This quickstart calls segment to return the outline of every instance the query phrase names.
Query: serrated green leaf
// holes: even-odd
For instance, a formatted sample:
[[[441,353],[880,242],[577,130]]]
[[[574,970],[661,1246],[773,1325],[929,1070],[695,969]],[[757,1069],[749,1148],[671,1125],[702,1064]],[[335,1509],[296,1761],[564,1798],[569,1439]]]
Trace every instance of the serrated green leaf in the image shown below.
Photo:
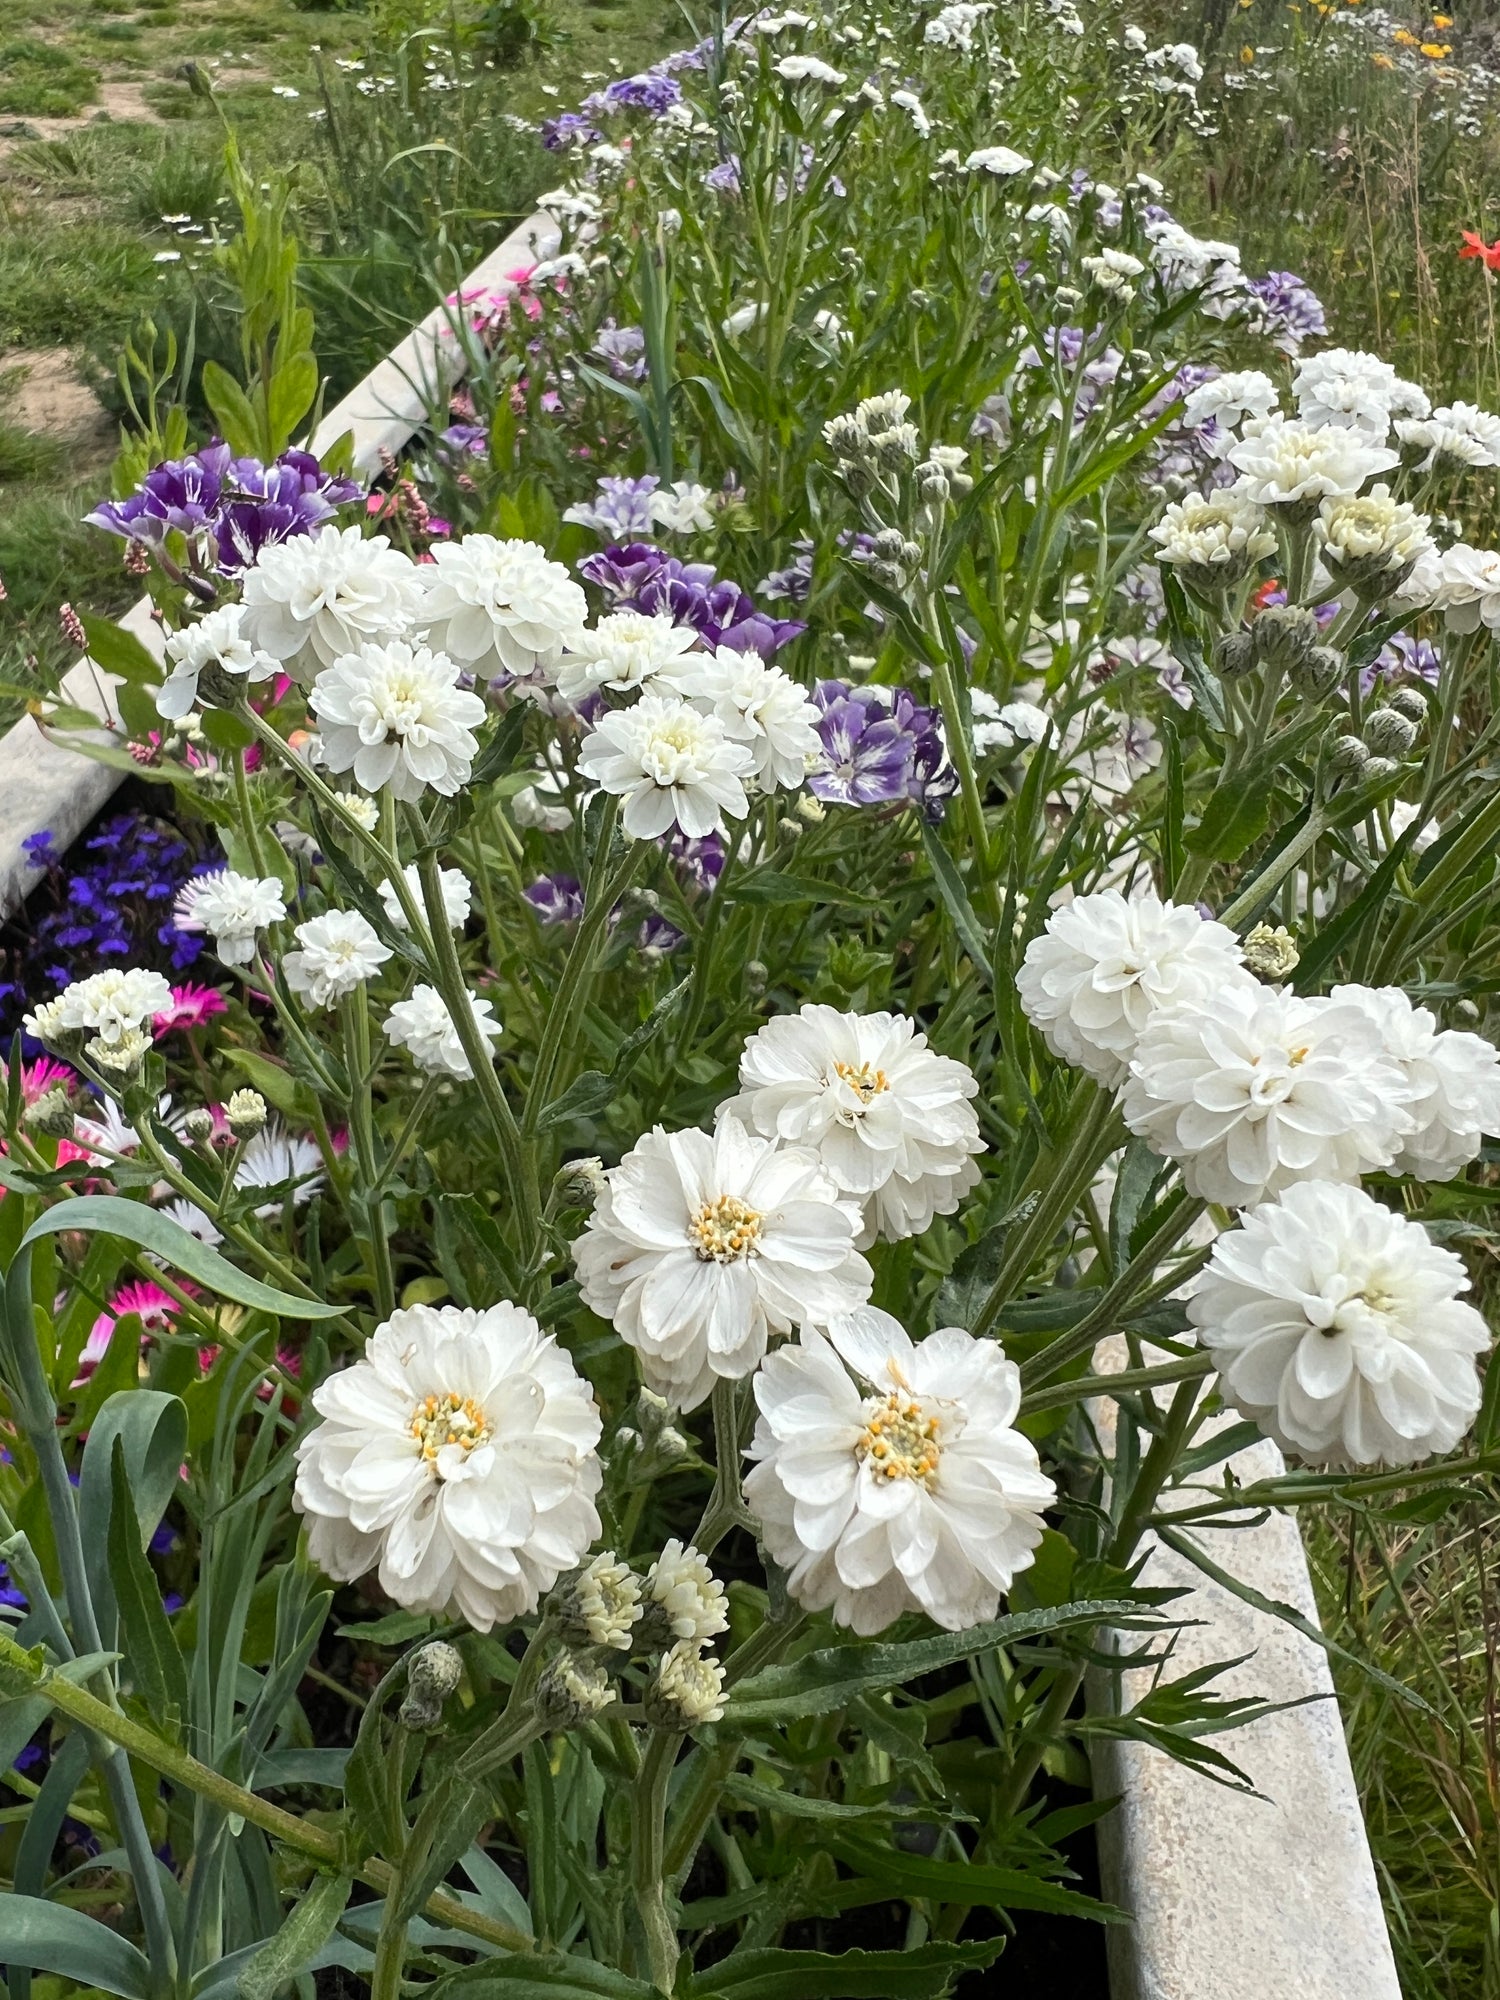
[[[944,1903],[1002,1909],[1033,1909],[1060,1916],[1084,1917],[1107,1922],[1128,1921],[1124,1911],[1022,1869],[971,1862],[947,1861],[886,1847],[840,1834],[825,1836],[826,1847],[860,1875],[891,1883],[896,1892],[908,1898],[927,1898]]]

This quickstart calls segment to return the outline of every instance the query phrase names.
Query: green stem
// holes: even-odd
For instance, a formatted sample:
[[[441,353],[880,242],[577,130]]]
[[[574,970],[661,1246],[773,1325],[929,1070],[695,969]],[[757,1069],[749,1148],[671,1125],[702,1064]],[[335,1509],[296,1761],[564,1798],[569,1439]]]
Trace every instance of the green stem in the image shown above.
[[[712,1391],[712,1414],[716,1448],[716,1475],[711,1497],[693,1537],[694,1546],[706,1557],[735,1526],[754,1526],[754,1518],[744,1505],[741,1488],[740,1437],[741,1425],[741,1383],[719,1378]]]
[[[1234,930],[1256,908],[1267,900],[1310,850],[1326,829],[1327,821],[1320,809],[1314,807],[1302,829],[1220,914],[1219,921]]]
[[[675,1984],[679,1950],[677,1935],[666,1908],[665,1816],[668,1785],[683,1737],[679,1733],[656,1729],[651,1734],[632,1793],[631,1884],[644,1938],[646,1974],[662,1994],[670,1994]]]
[[[251,806],[243,749],[236,749],[231,756],[231,766],[237,809],[252,861],[258,876],[269,878],[258,826]]]
[[[371,1250],[380,1319],[389,1319],[395,1308],[394,1276],[389,1242],[383,1224],[376,1177],[371,1080],[371,1044],[367,992],[364,985],[340,1002],[346,1063],[350,1084],[351,1129],[362,1182],[366,1192],[361,1230]]]
[[[410,1110],[398,1134],[390,1147],[385,1161],[371,1186],[369,1199],[373,1202],[380,1196],[389,1181],[397,1171],[431,1101],[436,1088],[436,1079],[428,1077],[423,1080]]]

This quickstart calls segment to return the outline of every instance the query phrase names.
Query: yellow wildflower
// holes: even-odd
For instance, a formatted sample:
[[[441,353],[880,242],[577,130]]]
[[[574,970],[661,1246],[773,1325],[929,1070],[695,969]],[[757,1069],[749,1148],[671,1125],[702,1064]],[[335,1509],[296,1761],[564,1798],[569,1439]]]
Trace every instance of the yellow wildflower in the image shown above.
[[[1433,15],[1432,20],[1433,29],[1445,30],[1453,27],[1453,18],[1442,15]]]
[[[1420,52],[1429,59],[1436,61],[1446,58],[1451,52],[1449,45],[1432,42],[1425,42],[1420,45]]]
[[[1398,44],[1405,47],[1420,47],[1418,37],[1404,28],[1399,28],[1393,31],[1392,39]]]

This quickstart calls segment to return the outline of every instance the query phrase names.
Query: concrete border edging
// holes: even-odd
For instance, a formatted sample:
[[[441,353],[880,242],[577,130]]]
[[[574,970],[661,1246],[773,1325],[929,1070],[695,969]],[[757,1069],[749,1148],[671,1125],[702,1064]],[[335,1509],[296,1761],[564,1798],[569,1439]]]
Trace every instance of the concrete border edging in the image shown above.
[[[128,775],[48,737],[26,715],[0,737],[0,919],[17,909],[40,877],[21,843],[39,831],[50,830],[60,851],[70,845]],[[381,471],[387,453],[397,453],[426,417],[436,397],[463,377],[469,363],[464,344],[452,337],[454,307],[439,305],[319,423],[309,448],[324,452],[347,431],[353,435],[353,469],[365,477]],[[509,234],[464,280],[464,286],[501,288],[508,269],[555,255],[561,235],[554,218],[537,212]],[[99,717],[101,742],[117,727],[111,708],[113,679],[86,656],[70,669],[61,683],[65,702]],[[162,640],[149,597],[141,597],[119,622],[161,660]]]

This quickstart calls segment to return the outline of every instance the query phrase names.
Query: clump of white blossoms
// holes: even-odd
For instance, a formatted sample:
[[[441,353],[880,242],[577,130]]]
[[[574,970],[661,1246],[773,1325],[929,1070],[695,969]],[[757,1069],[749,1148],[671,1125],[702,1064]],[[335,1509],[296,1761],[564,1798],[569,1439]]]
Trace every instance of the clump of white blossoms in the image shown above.
[[[751,650],[740,651],[720,646],[712,656],[688,654],[668,678],[672,688],[719,721],[730,741],[743,745],[751,754],[755,784],[763,791],[799,789],[823,748],[816,727],[819,712],[806,690],[782,670]]]
[[[1360,1007],[1372,1024],[1384,1053],[1399,1063],[1410,1096],[1406,1108],[1412,1123],[1392,1164],[1392,1172],[1435,1181],[1451,1179],[1479,1155],[1484,1134],[1500,1132],[1500,1053],[1484,1037],[1462,1030],[1440,1030],[1430,1009],[1415,1005],[1401,988],[1334,987],[1330,999]]]
[[[439,541],[432,550],[433,562],[419,566],[424,595],[421,616],[434,646],[477,673],[504,673],[519,679],[535,676],[554,680],[565,650],[573,648],[583,635],[588,604],[581,586],[537,544],[474,533],[455,541]]]
[[[675,1640],[687,1640],[700,1644],[729,1629],[728,1602],[724,1587],[713,1575],[705,1558],[696,1548],[675,1538],[668,1541],[647,1575],[644,1594],[657,1613],[664,1628]]]
[[[1242,437],[1227,453],[1227,462],[1242,474],[1232,492],[1260,505],[1298,509],[1309,518],[1324,498],[1355,495],[1369,479],[1398,465],[1399,454],[1359,430],[1327,426],[1316,428],[1276,413]]]
[[[1436,547],[1428,531],[1431,520],[1407,503],[1394,501],[1387,486],[1381,482],[1366,496],[1344,497],[1322,501],[1317,529],[1321,555],[1336,588],[1351,588],[1364,597],[1377,598],[1393,592],[1409,578],[1419,560]]]
[[[1481,1402],[1475,1357],[1490,1346],[1482,1314],[1460,1299],[1470,1284],[1459,1256],[1432,1243],[1425,1230],[1355,1187],[1306,1181],[1242,1217],[1241,1228],[1221,1236],[1189,1302],[1189,1315],[1217,1368],[1224,1396],[1287,1451],[1317,1464],[1408,1464],[1453,1448],[1471,1425]]]
[[[1345,1002],[1302,998],[1245,981],[1155,1013],[1141,1033],[1121,1102],[1127,1126],[1163,1156],[1179,1161],[1188,1191],[1204,1200],[1243,1208],[1303,1180],[1355,1181],[1362,1172],[1390,1166],[1412,1122],[1407,1110],[1408,1088],[1400,1066],[1374,1044],[1366,1014]]]
[[[470,1080],[474,1074],[457,1028],[442,995],[429,984],[417,984],[408,998],[391,1006],[383,1032],[394,1046],[406,1048],[419,1069],[428,1074]],[[492,1042],[502,1033],[502,1023],[494,1017],[492,1003],[470,992],[468,996],[476,1028],[487,1043]]]
[[[1098,254],[1084,257],[1081,264],[1094,286],[1109,297],[1128,297],[1134,292],[1136,280],[1144,273],[1146,267],[1140,260],[1126,252],[1107,246]]]
[[[595,628],[579,636],[575,650],[562,660],[556,675],[557,693],[574,704],[600,689],[615,692],[664,691],[654,684],[682,663],[683,656],[698,646],[698,634],[693,627],[676,624],[669,615],[622,611],[602,616]]]
[[[1029,1440],[1014,1427],[1020,1404],[1020,1373],[996,1342],[948,1327],[915,1344],[892,1315],[868,1307],[831,1323],[824,1335],[810,1328],[767,1358],[754,1379],[759,1418],[748,1455],[756,1462],[745,1480],[745,1498],[760,1519],[766,1548],[788,1574],[789,1593],[808,1610],[830,1609],[836,1622],[864,1635],[879,1632],[907,1612],[920,1611],[951,1631],[991,1620],[1016,1574],[1030,1566],[1056,1492]]]
[[[1418,386],[1400,379],[1390,363],[1370,353],[1331,347],[1298,359],[1294,364],[1293,395],[1301,420],[1308,425],[1356,430],[1383,444],[1395,417],[1425,418],[1430,408],[1429,399]]]
[[[864,1215],[861,1248],[880,1236],[894,1241],[926,1231],[936,1214],[950,1214],[981,1176],[972,1156],[984,1150],[972,1101],[979,1087],[967,1065],[931,1050],[911,1019],[887,1012],[860,1015],[809,1003],[796,1015],[775,1016],[747,1040],[739,1066],[740,1094],[722,1107],[720,1115],[741,1118],[752,1131],[815,1150],[838,1190],[860,1201]]]
[[[156,709],[166,719],[178,720],[187,715],[198,701],[200,677],[206,669],[215,668],[249,685],[260,683],[280,672],[280,661],[267,651],[256,646],[242,629],[246,608],[238,603],[218,606],[193,624],[183,626],[167,636],[163,653],[171,671],[155,693]]]
[[[682,1410],[703,1403],[717,1379],[742,1379],[760,1362],[772,1334],[786,1334],[796,1322],[822,1323],[865,1302],[874,1283],[870,1267],[855,1247],[859,1208],[843,1199],[815,1153],[752,1134],[733,1116],[722,1118],[713,1132],[651,1130],[611,1171],[573,1254],[584,1300],[636,1350],[647,1386]]]
[[[658,1728],[684,1732],[723,1717],[724,1668],[714,1655],[702,1653],[692,1641],[679,1640],[660,1656],[653,1669],[644,1692],[643,1703],[647,1720]]]
[[[965,168],[972,172],[984,172],[1001,179],[1009,179],[1031,170],[1033,163],[1029,157],[1003,144],[972,151],[964,161]]]
[[[25,1032],[50,1045],[65,1036],[86,1033],[107,1045],[121,1042],[172,1006],[171,989],[163,975],[143,968],[110,968],[69,984],[59,995],[24,1016]]]
[[[1212,422],[1222,432],[1231,430],[1247,417],[1263,421],[1278,404],[1278,390],[1271,378],[1256,369],[1218,374],[1191,391],[1185,399],[1182,422],[1187,429],[1201,429]]]
[[[330,1008],[372,978],[392,955],[391,948],[383,944],[366,918],[357,911],[333,910],[298,925],[293,933],[299,948],[284,955],[281,965],[290,989],[319,1009]]]
[[[731,739],[717,716],[702,714],[692,703],[672,697],[644,696],[633,707],[605,714],[585,740],[578,761],[578,770],[624,801],[621,823],[626,834],[635,839],[655,839],[675,826],[691,838],[723,830],[725,818],[744,818],[749,809],[744,781],[755,766],[750,750]]]
[[[461,869],[443,867],[440,871],[440,884],[443,908],[450,930],[460,931],[467,922],[472,908],[473,888]],[[378,887],[386,916],[393,929],[405,933],[410,927],[401,900],[393,883],[386,879]],[[417,864],[406,865],[402,872],[405,883],[419,911],[425,915],[424,892]]]
[[[1158,546],[1156,560],[1181,566],[1188,580],[1206,590],[1231,585],[1243,578],[1253,565],[1276,549],[1277,539],[1260,507],[1244,494],[1234,491],[1217,493],[1212,499],[1192,494],[1168,505],[1149,533]]]
[[[1500,466],[1500,417],[1467,403],[1460,402],[1435,408],[1429,417],[1399,420],[1395,426],[1396,435],[1408,459],[1415,461],[1415,469],[1424,472]]]
[[[643,1615],[641,1583],[629,1566],[609,1550],[594,1557],[560,1587],[553,1609],[562,1639],[571,1644],[630,1651],[634,1629]]]
[[[600,1530],[594,1499],[603,1477],[596,1451],[602,1425],[590,1391],[564,1350],[522,1308],[504,1302],[481,1312],[421,1305],[398,1311],[376,1328],[360,1360],[322,1382],[309,1399],[322,1422],[298,1446],[294,1506],[308,1519],[310,1556],[330,1577],[349,1582],[374,1571],[384,1592],[405,1608],[460,1618],[481,1633],[533,1611],[560,1574],[576,1565]]]
[[[271,655],[303,681],[368,640],[384,639],[411,629],[421,601],[420,569],[382,536],[364,537],[357,527],[340,528],[328,523],[314,535],[293,537],[264,549],[245,576],[242,595],[244,634],[253,646]]]
[[[356,783],[369,794],[388,788],[395,799],[415,804],[429,788],[444,797],[454,796],[469,779],[478,745],[472,732],[486,714],[482,698],[458,685],[459,669],[446,654],[396,639],[342,655],[318,677],[308,699],[321,724],[323,761],[333,773],[352,772]]]
[[[1462,633],[1477,631],[1481,625],[1492,631],[1500,630],[1500,552],[1477,549],[1460,542],[1441,553],[1432,603],[1444,613],[1449,629]]]
[[[1054,1054],[1112,1088],[1124,1081],[1142,1033],[1156,1011],[1181,1001],[1210,1001],[1224,986],[1245,982],[1239,938],[1223,924],[1202,918],[1195,908],[1161,901],[1153,892],[1129,898],[1109,888],[1077,899],[1055,911],[1028,947],[1015,981],[1022,1008]]]
[[[1023,749],[1044,741],[1052,723],[1045,710],[1025,699],[1014,699],[1003,704],[987,691],[976,687],[969,690],[975,754],[1015,755]]]
[[[227,868],[192,879],[175,899],[174,920],[181,930],[212,934],[220,961],[229,966],[248,966],[255,956],[257,934],[284,918],[286,909],[281,882],[273,878],[249,877]]]

